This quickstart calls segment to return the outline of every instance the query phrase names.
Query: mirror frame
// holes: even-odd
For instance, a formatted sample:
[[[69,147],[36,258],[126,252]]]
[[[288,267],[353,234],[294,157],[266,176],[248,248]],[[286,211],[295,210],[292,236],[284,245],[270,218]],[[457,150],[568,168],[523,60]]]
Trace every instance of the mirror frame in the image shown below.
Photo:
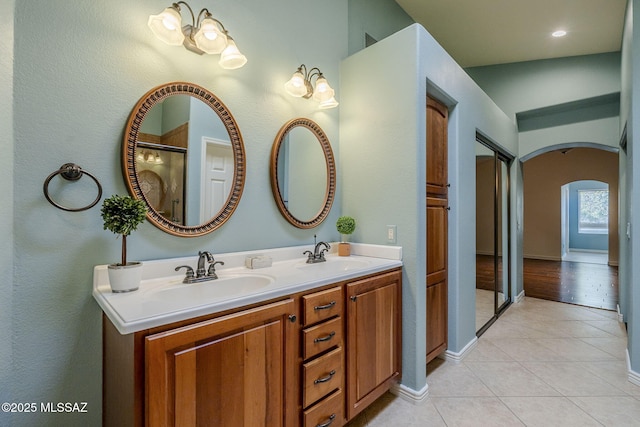
[[[287,221],[296,227],[306,229],[316,227],[324,221],[329,213],[335,197],[336,187],[336,169],[334,155],[329,141],[326,135],[320,126],[311,119],[303,118],[294,118],[286,123],[280,130],[275,138],[271,153],[270,175],[272,191],[278,208]],[[304,221],[297,218],[289,211],[284,202],[278,183],[277,166],[278,162],[279,150],[286,136],[293,128],[299,126],[305,127],[310,130],[316,137],[321,146],[324,154],[327,173],[327,179],[325,197],[322,207],[315,217],[307,221]]]
[[[133,109],[126,124],[122,154],[122,168],[125,181],[129,192],[133,197],[143,200],[147,206],[147,219],[155,226],[163,231],[173,235],[185,237],[194,237],[203,235],[211,232],[223,225],[230,217],[237,207],[243,191],[246,172],[246,159],[243,140],[238,126],[233,116],[224,104],[212,93],[206,89],[195,84],[183,82],[172,82],[155,87],[147,92],[138,102]],[[223,123],[229,135],[234,155],[234,174],[232,188],[226,202],[216,216],[201,224],[193,226],[182,225],[170,221],[158,213],[145,198],[139,183],[135,152],[140,128],[149,110],[168,97],[175,95],[187,95],[198,99],[206,104],[216,113]]]

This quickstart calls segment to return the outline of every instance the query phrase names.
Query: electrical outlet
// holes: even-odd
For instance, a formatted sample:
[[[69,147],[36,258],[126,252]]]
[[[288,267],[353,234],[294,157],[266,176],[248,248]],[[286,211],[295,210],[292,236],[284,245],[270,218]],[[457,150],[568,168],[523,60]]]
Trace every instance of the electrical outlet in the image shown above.
[[[389,243],[393,243],[393,244],[397,243],[397,226],[395,225],[388,225],[386,226],[387,230],[387,242]]]

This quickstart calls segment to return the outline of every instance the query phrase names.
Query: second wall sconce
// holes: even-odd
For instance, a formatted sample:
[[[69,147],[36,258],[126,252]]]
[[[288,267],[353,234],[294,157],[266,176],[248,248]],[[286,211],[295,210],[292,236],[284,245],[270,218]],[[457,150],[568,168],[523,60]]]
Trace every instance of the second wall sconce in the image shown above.
[[[286,90],[291,96],[298,97],[302,97],[306,99],[313,97],[313,99],[319,102],[319,108],[324,109],[337,107],[339,104],[334,96],[335,92],[330,86],[320,70],[315,67],[309,70],[302,64],[293,75],[289,81],[284,85]],[[311,82],[314,77],[316,78],[315,85],[315,89]]]
[[[214,18],[208,9],[204,8],[199,12],[197,19],[190,6],[185,1],[179,1],[166,8],[161,13],[149,16],[148,26],[157,38],[170,45],[182,45],[190,51],[200,54],[220,54],[219,64],[224,69],[236,69],[242,67],[247,61],[246,57],[239,51],[233,39],[229,36],[228,32],[220,21]],[[186,6],[192,16],[192,23],[182,26],[181,10],[180,5]]]

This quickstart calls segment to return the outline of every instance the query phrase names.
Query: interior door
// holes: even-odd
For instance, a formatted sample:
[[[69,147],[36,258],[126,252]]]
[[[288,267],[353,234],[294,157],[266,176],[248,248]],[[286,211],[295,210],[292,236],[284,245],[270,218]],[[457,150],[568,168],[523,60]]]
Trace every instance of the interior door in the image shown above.
[[[203,175],[203,188],[200,224],[216,216],[220,210],[225,204],[227,198],[230,193],[234,175],[234,164],[233,151],[231,145],[227,142],[219,142],[212,140],[206,142],[206,154]]]
[[[435,100],[428,97],[427,101],[426,192],[426,312],[426,359],[427,363],[446,350],[448,343],[448,186],[448,167],[447,163],[448,149],[448,110],[446,106]]]

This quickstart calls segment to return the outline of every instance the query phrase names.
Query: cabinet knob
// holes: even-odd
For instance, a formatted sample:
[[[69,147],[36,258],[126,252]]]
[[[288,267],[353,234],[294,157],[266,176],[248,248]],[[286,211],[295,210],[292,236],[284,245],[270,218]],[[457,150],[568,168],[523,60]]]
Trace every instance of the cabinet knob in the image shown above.
[[[295,323],[297,319],[296,315],[292,314],[288,316],[288,320],[289,319],[291,323]]]
[[[357,296],[355,295],[353,296],[351,296],[350,299],[352,302],[356,302],[357,298]]]

